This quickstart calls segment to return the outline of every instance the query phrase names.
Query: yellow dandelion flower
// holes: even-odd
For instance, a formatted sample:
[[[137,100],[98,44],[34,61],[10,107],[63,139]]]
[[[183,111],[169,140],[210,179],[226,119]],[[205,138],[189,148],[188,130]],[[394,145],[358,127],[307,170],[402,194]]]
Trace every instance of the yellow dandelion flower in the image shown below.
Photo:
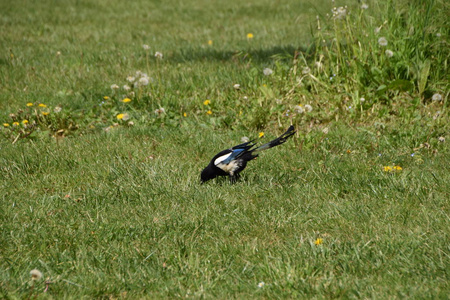
[[[263,87],[267,87],[267,85],[265,84],[263,84]]]
[[[104,96],[103,99],[105,100],[109,100],[111,98],[107,96]]]
[[[393,169],[393,170],[398,171],[402,171],[402,167],[398,166],[394,166]]]
[[[392,171],[392,167],[390,166],[384,166],[383,169],[384,172],[391,172]]]
[[[212,102],[210,100],[206,100],[202,103],[205,105],[208,105]]]
[[[125,114],[121,113],[122,114],[119,114],[115,117],[119,120],[122,120],[124,118]]]
[[[7,123],[3,123],[4,128],[5,127],[9,127],[10,125]]]
[[[209,109],[206,113],[209,115],[213,114],[212,113],[211,109],[210,111]]]
[[[264,132],[260,132],[259,134],[259,138],[262,138],[264,136]]]
[[[42,115],[46,116],[49,115],[49,112],[42,112]]]
[[[187,113],[185,111],[183,114],[184,117],[187,117]]]
[[[37,106],[42,107],[46,107],[48,106],[42,103],[41,103]]]
[[[213,45],[213,41],[212,40],[208,40],[208,44],[209,46]]]
[[[29,121],[25,119],[25,120],[22,121],[22,125],[23,123],[24,125],[29,123]]]
[[[321,245],[323,243],[323,239],[321,238],[317,238],[314,243],[316,245]]]
[[[248,39],[252,39],[254,36],[252,33],[248,33],[247,36]]]
[[[126,98],[122,100],[121,101],[121,102],[126,103],[130,102],[132,100],[130,98]]]
[[[18,126],[19,124],[19,122],[13,122],[12,125],[14,126]]]
[[[31,103],[27,103],[26,106],[29,107],[33,106],[33,103],[29,102]]]

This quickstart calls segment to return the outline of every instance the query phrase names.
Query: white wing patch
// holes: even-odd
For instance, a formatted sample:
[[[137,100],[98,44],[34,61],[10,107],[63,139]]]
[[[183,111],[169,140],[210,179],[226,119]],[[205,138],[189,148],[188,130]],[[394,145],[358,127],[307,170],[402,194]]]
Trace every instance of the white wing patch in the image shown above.
[[[214,161],[214,165],[218,166],[218,164],[219,164],[226,159],[233,153],[231,152],[229,153],[219,157]]]

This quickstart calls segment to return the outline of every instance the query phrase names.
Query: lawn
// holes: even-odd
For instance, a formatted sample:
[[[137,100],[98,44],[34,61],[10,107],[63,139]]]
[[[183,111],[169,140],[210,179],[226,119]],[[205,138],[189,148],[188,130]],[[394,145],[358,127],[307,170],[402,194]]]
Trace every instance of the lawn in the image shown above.
[[[448,22],[444,16],[449,6],[443,1],[416,1],[405,9],[398,9],[392,1],[368,2],[368,9],[355,1],[339,2],[333,12],[331,1],[256,0],[246,1],[42,1],[0,1],[2,31],[0,35],[0,196],[0,298],[11,299],[110,299],[209,298],[229,299],[416,298],[447,299],[449,292],[449,230],[450,166],[448,102]],[[225,177],[200,185],[200,172],[217,152],[240,143],[243,137],[256,138],[262,144],[282,133],[292,123],[298,131],[287,143],[262,153],[258,159],[250,162],[240,181],[231,186]]]

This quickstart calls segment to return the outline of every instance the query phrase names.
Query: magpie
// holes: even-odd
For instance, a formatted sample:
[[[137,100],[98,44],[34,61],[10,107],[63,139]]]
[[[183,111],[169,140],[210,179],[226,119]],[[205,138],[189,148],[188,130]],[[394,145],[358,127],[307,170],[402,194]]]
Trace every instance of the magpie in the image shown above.
[[[232,183],[236,182],[239,177],[239,173],[245,169],[247,165],[247,162],[258,157],[259,152],[282,144],[286,142],[288,138],[295,134],[294,126],[291,125],[286,132],[277,138],[263,145],[254,148],[255,145],[254,140],[238,145],[220,152],[213,157],[209,164],[201,173],[201,183],[204,183],[219,176],[229,176],[231,184]]]

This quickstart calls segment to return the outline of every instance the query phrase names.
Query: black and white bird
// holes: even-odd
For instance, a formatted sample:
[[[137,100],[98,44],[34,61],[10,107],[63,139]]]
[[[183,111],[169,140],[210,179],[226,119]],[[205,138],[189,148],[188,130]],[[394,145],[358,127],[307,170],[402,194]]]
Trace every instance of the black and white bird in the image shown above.
[[[234,183],[239,177],[239,173],[245,169],[247,165],[247,162],[258,157],[258,153],[262,151],[282,144],[286,142],[288,138],[295,134],[294,127],[291,125],[286,132],[279,137],[269,142],[258,147],[254,148],[255,145],[254,140],[238,145],[220,152],[214,156],[209,164],[201,173],[201,182],[204,183],[219,176],[229,176],[231,183]]]

